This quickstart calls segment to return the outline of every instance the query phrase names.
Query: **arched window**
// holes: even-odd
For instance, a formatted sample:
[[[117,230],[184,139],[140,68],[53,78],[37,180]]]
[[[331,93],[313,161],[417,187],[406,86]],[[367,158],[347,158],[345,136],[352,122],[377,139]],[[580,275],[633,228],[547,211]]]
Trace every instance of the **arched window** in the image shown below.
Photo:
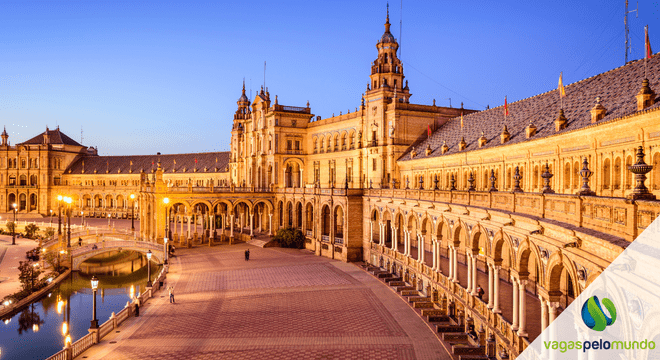
[[[621,158],[617,157],[614,163],[613,187],[614,190],[618,190],[621,189]]]
[[[626,160],[626,166],[624,170],[626,175],[626,189],[631,189],[632,187],[632,172],[628,170],[628,167],[632,165],[632,156],[628,156]]]
[[[565,163],[564,172],[564,189],[570,189],[570,184],[571,184],[570,180],[571,174],[571,166],[569,162]]]
[[[610,189],[611,187],[611,168],[610,159],[606,159],[604,160],[603,169],[602,179],[603,183],[603,189]],[[660,176],[656,176],[656,178],[660,179]]]

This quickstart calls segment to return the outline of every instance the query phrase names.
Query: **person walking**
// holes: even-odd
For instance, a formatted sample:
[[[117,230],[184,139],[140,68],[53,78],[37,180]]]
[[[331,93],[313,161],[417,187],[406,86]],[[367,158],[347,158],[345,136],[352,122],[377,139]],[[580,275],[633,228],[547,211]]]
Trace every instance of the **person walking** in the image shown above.
[[[476,290],[478,298],[481,299],[482,299],[483,296],[485,292],[480,285],[478,285]]]
[[[170,286],[168,287],[169,295],[169,299],[170,303],[175,303],[174,295],[173,291],[174,291],[172,286]]]
[[[249,261],[250,253],[249,249],[247,250],[246,251],[246,261]]]

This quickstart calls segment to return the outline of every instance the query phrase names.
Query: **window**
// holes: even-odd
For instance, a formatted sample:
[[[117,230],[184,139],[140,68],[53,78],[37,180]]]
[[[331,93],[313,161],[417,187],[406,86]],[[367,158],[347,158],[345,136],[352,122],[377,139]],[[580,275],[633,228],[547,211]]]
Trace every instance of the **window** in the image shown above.
[[[53,185],[60,185],[61,182],[61,178],[59,176],[55,176],[53,180]]]
[[[373,160],[372,158],[373,162],[372,170],[375,171],[377,170],[377,159],[374,158]]]
[[[300,141],[295,141],[295,150],[300,150]]]
[[[21,168],[24,169],[26,168],[26,161],[25,159],[21,159]]]
[[[16,185],[16,177],[14,176],[10,176],[9,179],[9,185]]]

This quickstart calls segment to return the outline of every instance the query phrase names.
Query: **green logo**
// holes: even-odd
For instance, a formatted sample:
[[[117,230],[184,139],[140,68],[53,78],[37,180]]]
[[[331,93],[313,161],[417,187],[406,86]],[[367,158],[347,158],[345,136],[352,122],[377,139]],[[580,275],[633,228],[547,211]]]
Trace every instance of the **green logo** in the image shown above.
[[[612,325],[616,320],[616,309],[612,301],[606,298],[601,301],[611,317],[608,317],[604,312],[597,296],[592,296],[584,302],[581,313],[582,318],[586,326],[595,331],[603,331],[608,326]]]

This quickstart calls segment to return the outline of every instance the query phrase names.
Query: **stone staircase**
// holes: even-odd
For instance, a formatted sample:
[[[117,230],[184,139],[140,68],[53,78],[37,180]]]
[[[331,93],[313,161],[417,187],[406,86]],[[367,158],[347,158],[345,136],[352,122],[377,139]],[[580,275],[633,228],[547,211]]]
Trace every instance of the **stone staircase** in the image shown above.
[[[412,286],[403,281],[401,277],[389,273],[378,267],[364,264],[361,265],[363,269],[394,289],[399,295],[405,299],[414,310],[420,313],[422,317],[437,331],[439,340],[443,341],[452,351],[454,359],[463,360],[487,360],[490,358],[485,355],[485,347],[481,346],[466,333],[465,326],[461,325],[458,320],[446,314],[446,311],[439,308],[437,304],[433,302],[431,297],[422,294]]]

